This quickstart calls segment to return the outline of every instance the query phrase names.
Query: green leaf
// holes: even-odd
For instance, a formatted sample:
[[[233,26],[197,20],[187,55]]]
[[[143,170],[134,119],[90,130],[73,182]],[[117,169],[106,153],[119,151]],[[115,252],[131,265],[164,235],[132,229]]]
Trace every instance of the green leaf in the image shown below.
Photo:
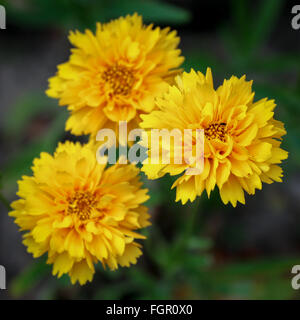
[[[248,67],[250,72],[260,73],[264,73],[268,74],[276,72],[286,72],[290,71],[299,73],[300,69],[300,65],[299,56],[296,54],[271,54],[266,57],[262,56],[250,62]]]
[[[3,175],[0,171],[0,191],[3,187]]]
[[[34,158],[39,156],[41,152],[53,152],[59,140],[62,136],[64,131],[64,126],[66,119],[67,115],[66,111],[61,110],[61,111],[55,119],[51,127],[45,135],[46,136],[39,137],[33,142],[30,144],[25,146],[15,154],[11,155],[4,167],[3,180],[7,193],[8,193],[14,190],[16,185],[16,181],[20,179],[22,175],[30,174],[30,168],[32,164]]]
[[[101,287],[95,294],[94,299],[97,300],[119,300],[123,298],[123,296],[126,296],[130,290],[131,287],[128,281],[123,281],[119,283],[113,283],[106,287]]]
[[[111,5],[107,9],[107,13],[109,17],[116,18],[123,15],[130,14],[136,12],[142,15],[145,22],[165,23],[166,24],[170,23],[175,24],[182,24],[186,23],[190,21],[191,17],[190,13],[186,10],[177,6],[168,3],[152,0],[130,0],[132,1],[114,0],[116,1],[111,1]]]
[[[20,297],[28,292],[42,280],[47,274],[51,274],[51,266],[46,264],[46,258],[40,258],[39,260],[35,261],[20,274],[15,278],[13,280],[9,289],[11,293],[15,297]]]
[[[217,72],[224,74],[226,67],[223,62],[219,60],[216,56],[211,54],[212,53],[205,52],[194,51],[187,53],[185,60],[182,67],[183,67],[186,72],[190,72],[192,68],[197,71],[201,71],[201,72],[205,73],[207,68],[208,67],[212,68],[215,76],[216,71]]]
[[[283,3],[283,0],[270,0],[266,1],[260,1],[260,7],[255,11],[254,16],[255,18],[252,19],[253,23],[251,29],[251,34],[248,48],[253,51],[262,45],[266,40],[275,26],[276,20],[280,14]]]
[[[22,9],[10,2],[6,4],[7,14],[11,20],[20,25],[42,28],[51,26],[60,27],[65,29],[76,28],[83,29],[87,27],[92,28],[97,21],[106,22],[114,18],[132,13],[137,12],[143,15],[145,21],[148,22],[180,24],[190,21],[190,15],[188,11],[177,6],[155,0],[133,0],[129,1],[117,0],[101,0],[103,1],[88,0],[84,1],[80,0],[28,0]]]
[[[245,50],[245,48],[247,44],[249,31],[249,10],[248,5],[249,7],[249,1],[245,0],[241,0],[237,1],[235,0],[231,0],[231,8],[234,24],[234,30],[231,30],[231,32],[236,33],[236,36],[238,40],[239,45],[243,47]]]
[[[142,269],[140,269],[136,266],[132,266],[128,271],[131,278],[132,284],[138,288],[143,288],[143,291],[151,291],[155,287],[157,283],[155,278],[149,273]]]
[[[58,113],[58,108],[54,100],[47,98],[45,94],[41,93],[29,93],[24,96],[17,101],[10,109],[5,116],[4,121],[4,131],[6,135],[15,137],[19,136],[20,138],[24,129],[36,115],[44,113]]]
[[[296,291],[292,289],[290,282],[291,279],[290,274],[291,270],[294,265],[299,264],[299,258],[287,258],[273,258],[229,264],[208,270],[205,272],[199,273],[198,278],[199,279],[194,281],[204,287],[201,289],[205,288],[205,294],[211,298],[220,297],[232,299],[234,298],[261,299],[284,299],[293,297]]]
[[[10,2],[6,4],[7,14],[8,18],[13,21],[19,25],[23,25],[31,27],[42,28],[48,27],[50,25],[55,23],[60,23],[67,20],[70,13],[66,5],[66,1],[59,2],[55,0],[45,0],[41,1],[35,0],[27,0],[22,7]]]
[[[2,193],[1,191],[0,193],[0,202],[5,206],[8,211],[12,210],[11,209],[9,201],[6,198]],[[0,174],[0,192],[3,186],[2,179],[2,176],[3,178],[1,171]]]
[[[226,279],[226,281],[230,281],[234,278],[247,277],[264,276],[269,278],[276,277],[280,275],[289,274],[293,265],[299,264],[299,258],[286,258],[282,259],[276,258],[271,258],[255,261],[250,261],[239,263],[234,263],[227,265],[223,267],[216,268],[209,272],[213,273],[213,277],[219,280]]]
[[[199,237],[191,237],[188,241],[187,247],[191,250],[207,250],[211,249],[213,245],[213,241],[209,238]]]
[[[257,53],[259,48],[265,43],[273,29],[283,4],[283,0],[272,0],[259,2],[259,5],[252,6],[254,10],[251,10],[250,1],[245,0],[235,1],[237,0],[232,0],[231,5],[234,23],[232,28],[223,28],[221,32],[226,43],[228,52],[234,57],[233,60],[237,67],[243,67],[247,65],[252,56]]]

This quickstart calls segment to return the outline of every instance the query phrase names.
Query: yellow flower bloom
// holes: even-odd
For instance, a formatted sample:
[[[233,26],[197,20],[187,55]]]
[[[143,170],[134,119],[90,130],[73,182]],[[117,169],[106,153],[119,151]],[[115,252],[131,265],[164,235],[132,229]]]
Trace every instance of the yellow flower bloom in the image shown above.
[[[169,27],[162,30],[158,27],[153,30],[153,25],[145,26],[142,21],[142,17],[135,15],[123,17],[106,24],[97,23],[97,29],[94,35],[89,29],[83,33],[77,32],[71,32],[69,39],[74,48],[68,62],[59,65],[57,75],[49,80],[48,96],[59,99],[60,105],[67,106],[71,113],[65,128],[76,135],[87,134],[96,134],[98,130],[104,127],[109,128],[118,125],[118,121],[130,121],[132,126],[137,127],[140,120],[140,114],[150,112],[154,106],[154,100],[153,96],[159,94],[165,90],[169,82],[177,72],[176,68],[185,60],[180,55],[181,51],[177,47],[180,40],[175,31],[170,32]]]
[[[136,263],[138,257],[142,254],[140,245],[134,240],[146,238],[134,231],[149,225],[147,209],[143,204],[148,198],[147,189],[141,189],[141,183],[138,176],[139,169],[132,165],[114,165],[106,169],[106,165],[101,165],[97,163],[94,152],[86,146],[68,142],[58,146],[54,156],[42,152],[40,158],[34,160],[33,171],[33,176],[24,176],[19,183],[19,194],[20,199],[12,203],[13,210],[10,214],[22,231],[26,231],[23,242],[27,249],[34,257],[38,257],[48,252],[48,263],[53,265],[53,274],[59,277],[68,272],[73,284],[77,281],[82,284],[92,280],[94,272],[94,264],[99,262],[113,270],[121,266],[128,266]]]
[[[280,148],[281,138],[286,132],[282,123],[273,119],[275,105],[274,100],[264,99],[254,102],[254,92],[252,92],[252,82],[245,81],[245,75],[240,79],[234,76],[227,80],[215,91],[211,72],[209,68],[206,75],[193,70],[176,77],[176,85],[170,86],[168,90],[162,97],[157,99],[156,104],[158,109],[142,117],[141,127],[147,129],[157,128],[170,130],[177,128],[182,131],[186,129],[204,129],[204,169],[200,175],[186,175],[185,170],[190,167],[184,162],[180,164],[145,164],[142,169],[150,179],[156,179],[166,174],[175,175],[181,174],[172,187],[176,187],[176,201],[181,200],[184,205],[188,200],[192,201],[205,190],[209,196],[212,190],[217,186],[222,200],[226,205],[230,201],[234,207],[238,202],[245,203],[244,191],[250,194],[254,194],[256,189],[262,189],[262,182],[269,183],[282,181],[282,169],[277,165],[287,158],[288,153]]]

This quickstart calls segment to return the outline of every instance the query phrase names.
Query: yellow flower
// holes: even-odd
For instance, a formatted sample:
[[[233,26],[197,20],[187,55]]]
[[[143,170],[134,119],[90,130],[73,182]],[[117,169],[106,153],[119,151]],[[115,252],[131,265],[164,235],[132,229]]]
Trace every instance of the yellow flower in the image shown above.
[[[274,181],[281,182],[282,169],[277,165],[287,158],[287,152],[280,148],[281,138],[286,132],[281,122],[273,119],[275,105],[274,100],[264,99],[254,102],[254,92],[252,92],[252,82],[245,81],[245,75],[240,79],[234,76],[227,80],[215,91],[211,71],[209,68],[206,75],[193,70],[176,77],[176,85],[170,86],[168,90],[162,97],[157,99],[156,104],[158,109],[147,115],[142,116],[141,128],[150,129],[154,128],[171,130],[177,128],[182,131],[186,129],[204,129],[204,168],[201,174],[195,175],[187,175],[185,171],[189,167],[183,160],[183,164],[145,164],[142,169],[150,179],[156,179],[168,173],[172,175],[180,175],[171,188],[176,187],[176,201],[181,200],[184,205],[188,200],[192,201],[205,190],[209,196],[212,190],[217,186],[222,200],[226,205],[230,201],[234,207],[238,202],[245,203],[244,191],[250,194],[254,194],[256,189],[262,189],[262,181],[269,184]],[[193,140],[193,149],[195,149],[195,140]]]
[[[69,39],[73,47],[69,61],[58,66],[58,73],[49,80],[48,96],[59,99],[60,105],[67,106],[71,113],[65,128],[76,135],[95,133],[102,128],[114,128],[121,120],[131,122],[130,126],[137,127],[140,120],[140,114],[150,112],[154,106],[154,100],[153,96],[159,94],[165,90],[169,82],[179,70],[175,70],[185,60],[180,55],[181,51],[177,47],[180,40],[175,31],[170,32],[169,27],[161,30],[158,26],[153,30],[153,25],[145,26],[142,21],[142,17],[135,15],[123,17],[106,24],[97,23],[97,29],[94,35],[89,29],[83,33],[77,32],[71,32]]]
[[[138,257],[142,254],[141,245],[134,240],[146,238],[134,231],[149,225],[147,209],[143,204],[148,198],[147,189],[141,189],[141,183],[138,176],[139,169],[132,165],[113,165],[106,169],[106,165],[97,164],[95,153],[86,146],[68,142],[59,145],[54,156],[42,152],[40,158],[34,160],[33,171],[33,176],[24,176],[19,183],[18,195],[20,199],[12,203],[13,210],[10,214],[22,231],[26,231],[23,242],[29,252],[36,258],[48,252],[48,263],[53,265],[53,274],[59,277],[68,272],[73,284],[77,281],[82,284],[92,280],[94,272],[94,264],[99,262],[113,270],[121,266],[128,266],[136,263]]]

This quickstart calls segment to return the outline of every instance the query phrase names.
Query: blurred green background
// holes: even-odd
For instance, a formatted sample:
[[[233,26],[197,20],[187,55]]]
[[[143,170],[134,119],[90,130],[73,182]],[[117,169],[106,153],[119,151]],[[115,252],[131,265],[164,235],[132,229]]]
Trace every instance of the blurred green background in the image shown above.
[[[300,263],[300,99],[300,31],[293,30],[291,26],[293,2],[279,0],[257,1],[239,0],[235,1],[147,0],[10,0],[0,2],[7,10],[7,30],[0,30],[0,158],[1,170],[0,239],[0,263],[6,267],[8,290],[0,292],[0,299],[246,299],[299,299],[299,292],[291,288],[291,267]],[[234,209],[221,203],[216,191],[209,200],[204,194],[197,203],[184,206],[174,202],[175,194],[169,191],[172,181],[169,177],[153,182],[144,179],[152,198],[148,201],[153,225],[144,231],[148,238],[144,243],[144,254],[135,266],[112,272],[103,270],[100,264],[93,282],[82,287],[71,285],[68,276],[58,279],[51,276],[51,267],[45,264],[45,258],[34,259],[27,253],[21,242],[21,236],[13,222],[7,215],[5,199],[14,200],[17,187],[16,181],[24,174],[29,174],[32,161],[42,151],[53,152],[59,140],[79,140],[63,130],[67,114],[64,109],[57,107],[57,102],[46,97],[47,79],[56,72],[56,65],[67,60],[70,48],[67,38],[68,30],[94,28],[96,21],[105,22],[134,11],[143,15],[145,22],[177,29],[181,38],[180,46],[186,59],[184,67],[188,72],[191,67],[203,71],[209,66],[212,68],[216,85],[233,74],[254,80],[255,100],[264,97],[275,98],[277,105],[276,118],[284,122],[288,132],[284,138],[283,147],[289,151],[289,158],[284,164],[285,177],[282,184],[265,185],[255,196],[247,196],[245,206],[239,205]]]

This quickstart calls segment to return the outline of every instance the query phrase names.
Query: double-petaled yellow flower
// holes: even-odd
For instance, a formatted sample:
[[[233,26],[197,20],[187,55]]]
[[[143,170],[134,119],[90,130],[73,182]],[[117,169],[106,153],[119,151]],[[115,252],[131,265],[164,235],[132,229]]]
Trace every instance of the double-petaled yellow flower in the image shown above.
[[[234,207],[238,202],[245,203],[244,191],[250,194],[254,194],[256,189],[262,189],[262,182],[269,183],[276,181],[281,182],[282,170],[278,165],[287,157],[288,153],[280,148],[282,135],[287,134],[282,123],[273,118],[275,105],[274,100],[264,99],[254,102],[254,92],[252,92],[252,82],[245,81],[245,77],[239,78],[233,76],[219,87],[214,89],[211,71],[209,68],[206,75],[192,70],[190,73],[184,73],[176,78],[176,85],[170,86],[167,92],[155,101],[158,110],[142,116],[143,121],[141,127],[147,129],[178,129],[182,131],[186,129],[204,129],[204,169],[200,175],[186,175],[189,164],[145,164],[142,169],[150,179],[156,179],[168,173],[172,175],[180,175],[173,185],[177,190],[176,201],[181,200],[184,205],[188,200],[192,201],[206,189],[208,196],[217,185],[222,201],[226,204],[230,201]],[[195,138],[192,145],[196,145]]]
[[[59,65],[57,74],[49,80],[50,84],[47,93],[50,97],[58,98],[60,105],[67,106],[71,114],[65,127],[75,135],[88,134],[95,134],[102,128],[117,129],[118,121],[128,121],[130,128],[137,127],[140,120],[140,114],[151,112],[154,106],[154,96],[165,91],[176,70],[184,60],[180,55],[181,51],[177,48],[179,41],[175,31],[170,32],[169,28],[161,29],[152,25],[147,26],[143,25],[142,18],[136,14],[129,16],[123,17],[106,24],[97,23],[97,29],[95,35],[88,29],[85,33],[75,32],[70,34],[69,40],[74,47],[68,62]]]
[[[31,254],[36,258],[48,252],[48,263],[53,265],[53,274],[59,277],[68,272],[73,284],[77,281],[82,284],[92,280],[94,272],[94,264],[99,261],[105,266],[114,269],[136,263],[138,257],[142,254],[140,244],[135,240],[146,238],[135,231],[149,225],[147,209],[143,204],[148,198],[147,189],[142,189],[138,175],[139,171],[134,165],[113,165],[108,168],[104,165],[98,164],[95,154],[89,147],[67,142],[59,145],[53,157],[47,153],[41,153],[40,158],[36,159],[32,168],[34,176],[24,176],[20,182],[18,194],[20,199],[12,203],[13,210],[9,215],[15,217],[15,221],[25,233],[23,242]]]

